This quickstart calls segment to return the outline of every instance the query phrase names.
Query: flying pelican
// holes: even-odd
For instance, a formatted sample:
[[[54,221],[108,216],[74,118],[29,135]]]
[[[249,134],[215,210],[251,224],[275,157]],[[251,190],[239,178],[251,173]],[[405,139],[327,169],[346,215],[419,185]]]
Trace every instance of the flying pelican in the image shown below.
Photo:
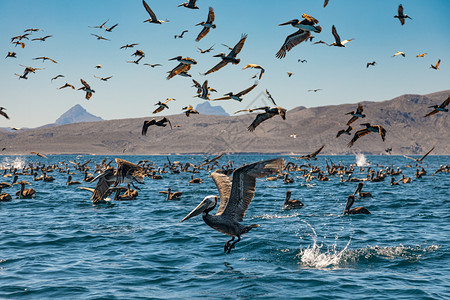
[[[171,122],[165,117],[159,120],[153,119],[149,121],[144,121],[141,134],[145,136],[147,133],[148,127],[152,125],[160,126],[162,127],[166,127],[168,122],[172,130],[172,127]]]
[[[208,53],[213,50],[214,45],[209,48],[205,50],[200,49],[202,48],[197,47],[197,48],[200,52],[201,54]]]
[[[64,88],[69,87],[73,89],[74,89],[76,88],[72,85],[68,83],[66,83],[66,84],[60,87],[59,89],[63,89]]]
[[[101,24],[102,25],[96,26],[87,26],[90,28],[97,28],[101,29],[102,28],[106,28],[105,25],[109,20],[108,18],[108,20]]]
[[[225,153],[221,153],[221,154],[210,159],[207,158],[201,162],[198,166],[199,167],[210,164],[211,163],[213,163],[219,160]]]
[[[23,39],[25,39],[29,40],[28,35],[29,37],[30,33],[27,33],[22,35],[16,36],[11,38],[11,42],[12,42],[17,39],[19,41]]]
[[[376,62],[374,60],[373,62],[369,62],[366,64],[366,68],[368,68],[370,66],[375,66]]]
[[[419,57],[426,57],[424,56],[428,53],[424,53],[416,55],[417,59]]]
[[[317,160],[316,156],[322,151],[325,146],[326,145],[322,145],[319,149],[312,153],[299,157],[299,159],[305,159],[309,161],[310,159],[315,160]]]
[[[159,66],[163,66],[160,64],[151,64],[145,63],[144,65],[150,66],[152,68]]]
[[[163,104],[161,101],[157,101],[159,102],[154,105],[159,107],[153,111],[153,115],[154,114],[158,113],[162,111],[166,108],[168,109],[167,103],[172,100],[176,101],[175,100],[177,99],[171,98],[167,98],[165,102]]]
[[[109,168],[105,170],[91,181],[92,182],[98,180],[94,193],[92,195],[91,199],[94,203],[98,203],[104,199],[104,196],[112,184],[115,188],[116,186],[122,183],[128,183],[135,182],[143,184],[144,176],[144,169],[137,165],[127,161],[117,158],[116,157],[117,170],[114,170],[114,168]]]
[[[413,19],[407,15],[403,13],[403,7],[401,3],[398,8],[398,15],[394,16],[394,18],[398,18],[402,26],[405,24],[405,20],[406,18]]]
[[[165,200],[167,201],[172,200],[180,200],[181,195],[182,197],[182,193],[183,192],[179,191],[173,193],[171,192],[171,188],[169,187],[167,191],[159,191],[158,193],[162,194],[166,194],[167,196]]]
[[[140,60],[143,59],[143,56],[140,56],[137,60],[133,61],[127,61],[127,63],[132,63],[139,64]]]
[[[305,63],[307,63],[307,60],[305,59],[301,60],[303,59],[298,59],[298,62]]]
[[[362,188],[362,185],[359,185],[359,183],[354,193],[348,196],[343,215],[358,214],[370,214],[369,210],[364,207],[358,207],[351,209],[351,208],[355,201],[355,194],[359,193]]]
[[[329,1],[330,0],[325,0],[324,3],[323,7],[326,7],[328,5]]]
[[[15,48],[17,45],[20,45],[22,49],[24,49],[26,45],[26,44],[20,41],[16,41],[12,43],[15,44]]]
[[[158,20],[155,14],[148,5],[145,1],[146,0],[143,0],[143,5],[146,10],[150,16],[151,17],[143,22],[146,22],[158,24],[160,24],[164,22],[169,22],[168,20],[162,21],[163,20]]]
[[[196,5],[196,1],[198,0],[190,0],[187,2],[183,3],[177,6],[180,7],[182,6],[190,9],[199,9]]]
[[[422,163],[425,158],[433,151],[435,147],[433,146],[428,152],[421,157],[419,158],[414,158],[404,155],[402,155],[406,158],[414,160],[417,163]]]
[[[319,44],[323,44],[327,45],[329,44],[321,40],[317,42],[312,43],[314,44],[313,45]]]
[[[286,193],[285,200],[283,204],[282,209],[291,209],[300,208],[304,206],[304,205],[301,201],[294,199],[290,199],[292,193],[289,189]]]
[[[232,180],[226,175],[218,171],[213,172],[211,176],[217,187],[220,197],[220,203],[216,215],[208,215],[216,207],[218,200],[218,196],[208,196],[193,210],[185,217],[180,221],[182,222],[195,216],[201,214],[203,219],[206,224],[216,230],[233,237],[225,243],[224,250],[228,254],[241,239],[242,235],[259,226],[258,224],[252,224],[248,226],[244,226],[239,222],[243,221],[245,213],[249,206],[253,198],[256,185],[256,178],[260,178],[280,171],[284,165],[284,160],[280,158],[253,163],[239,168],[234,171]],[[237,237],[236,241],[233,240]]]
[[[425,115],[424,117],[429,117],[427,116],[433,115],[441,111],[444,112],[448,112],[449,110],[445,108],[445,107],[449,105],[450,101],[450,96],[447,96],[449,97],[445,100],[439,105],[433,105],[428,107],[430,108],[434,108],[433,111],[430,112]]]
[[[123,46],[120,47],[120,49],[134,48],[133,47],[140,44],[134,43],[132,44],[127,44]]]
[[[41,30],[42,29],[34,28],[30,28],[28,29],[27,29],[23,32],[36,32]]]
[[[141,50],[137,50],[130,56],[134,56],[145,57],[145,53]]]
[[[257,82],[250,87],[242,91],[235,94],[232,92],[230,92],[224,95],[224,97],[222,97],[215,99],[210,100],[212,101],[224,100],[228,100],[232,99],[240,102],[243,100],[242,97],[254,89],[258,84]]]
[[[90,99],[93,93],[95,93],[96,92],[92,89],[91,88],[87,82],[86,82],[82,79],[80,79],[80,80],[83,85],[84,86],[80,88],[77,90],[82,90],[86,92],[86,94],[85,98],[88,100]]]
[[[6,110],[4,107],[0,107],[0,115],[4,116],[6,119],[9,119],[9,117],[6,113],[6,112],[3,111]]]
[[[372,125],[369,123],[364,123],[359,125],[361,125],[367,126],[365,127],[367,128],[356,131],[354,136],[350,142],[348,143],[348,147],[352,147],[353,145],[359,138],[372,132],[376,132],[379,133],[384,143],[385,139],[386,131],[381,125]]]
[[[193,97],[198,97],[205,100],[210,100],[209,97],[209,91],[210,91],[208,86],[208,82],[206,79],[201,87],[201,93],[199,93],[195,96]]]
[[[181,109],[185,111],[184,112],[188,118],[190,115],[191,114],[199,114],[199,112],[195,110],[194,109],[191,105],[188,106]]]
[[[400,55],[404,57],[405,57],[405,53],[400,51],[396,52],[392,57],[394,57]]]
[[[99,69],[103,67],[101,66],[103,65],[99,64],[94,67],[97,69]]]
[[[32,154],[33,154],[43,158],[49,159],[48,158],[47,156],[42,154],[38,152],[33,151],[29,153]]]
[[[99,35],[95,34],[90,34],[96,37],[98,41],[99,40],[103,40],[110,41],[110,40]]]
[[[265,107],[251,109],[245,110],[241,110],[234,113],[237,113],[243,111],[254,112],[252,111],[259,110],[263,110],[266,112],[258,114],[255,119],[248,128],[249,131],[254,131],[256,127],[262,123],[262,122],[271,118],[276,115],[280,115],[284,121],[286,118],[286,109],[283,108],[278,106],[274,107],[265,106]]]
[[[439,66],[441,61],[440,58],[436,63],[435,65],[431,65],[430,69],[431,68],[437,70],[439,70]]]
[[[56,79],[61,78],[66,76],[63,75],[58,75],[56,76],[52,78],[51,77],[51,82]]]
[[[47,40],[45,39],[52,37],[52,35],[48,35],[46,36],[38,38],[35,38],[30,41],[36,41],[38,40],[42,42]]]
[[[213,24],[215,17],[214,11],[212,7],[209,7],[209,11],[208,16],[206,21],[203,21],[197,24],[196,25],[196,26],[201,25],[203,26],[203,28],[197,37],[195,41],[199,41],[205,36],[208,34],[211,28],[215,29],[217,25]]]
[[[5,59],[9,57],[13,58],[17,58],[16,53],[14,52],[8,52],[7,57],[6,55]]]
[[[341,42],[340,37],[338,34],[336,29],[334,25],[332,27],[332,33],[335,39],[335,42],[334,42],[328,46],[346,47],[345,44],[355,39],[353,39],[345,40]]]
[[[175,68],[170,71],[168,77],[167,75],[167,80],[168,80],[181,73],[189,71],[191,67],[191,65],[196,64],[197,64],[197,61],[189,57],[187,57],[183,58],[182,56],[178,56],[168,60],[177,60],[179,63]]]
[[[247,64],[243,69],[243,70],[249,68],[259,69],[260,70],[259,79],[261,79],[263,74],[265,71],[265,69],[259,65],[255,64]]]
[[[360,104],[358,104],[356,111],[352,111],[348,113],[345,114],[348,115],[352,115],[351,119],[348,121],[346,125],[348,125],[348,126],[354,122],[359,118],[363,118],[367,116],[364,114],[362,114],[363,110],[363,106]]]
[[[323,89],[311,89],[307,91],[310,92],[317,92]]]
[[[291,77],[293,74],[294,73],[288,72],[287,73],[288,77]]]
[[[347,129],[344,130],[344,129],[338,131],[337,135],[336,136],[337,139],[340,135],[344,134],[351,135],[351,130],[354,129],[350,126],[348,126]]]
[[[112,27],[108,28],[105,26],[104,25],[105,31],[109,32],[113,32],[111,31],[117,26],[119,25],[117,24],[113,25]]]
[[[243,47],[246,40],[247,36],[246,34],[243,34],[240,40],[233,48],[229,53],[228,55],[223,54],[225,53],[221,53],[213,56],[215,57],[219,57],[223,60],[217,64],[212,68],[202,75],[207,75],[211,73],[215,72],[227,65],[228,63],[237,64],[241,61],[235,57],[239,54]]]
[[[99,77],[94,75],[94,77],[101,80],[102,81],[106,81],[112,78],[114,76],[104,77]]]
[[[187,30],[183,30],[181,34],[179,35],[174,35],[175,40],[176,39],[179,38],[183,38],[184,34],[185,33],[189,31]]]

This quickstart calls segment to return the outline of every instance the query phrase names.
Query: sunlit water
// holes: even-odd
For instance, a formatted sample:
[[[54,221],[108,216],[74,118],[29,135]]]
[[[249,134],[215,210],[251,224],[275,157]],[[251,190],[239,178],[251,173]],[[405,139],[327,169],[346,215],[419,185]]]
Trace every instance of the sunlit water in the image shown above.
[[[217,194],[214,184],[206,171],[195,175],[204,179],[203,184],[188,184],[191,173],[163,174],[164,180],[146,179],[137,200],[117,202],[107,205],[92,206],[90,193],[65,184],[68,175],[55,172],[48,174],[57,178],[53,183],[34,182],[30,176],[24,177],[37,192],[35,199],[14,199],[10,202],[0,203],[0,298],[51,299],[134,299],[236,298],[393,299],[442,299],[450,297],[450,206],[450,174],[431,175],[440,165],[450,163],[450,156],[428,156],[424,164],[428,175],[409,184],[390,187],[389,178],[379,183],[366,182],[363,190],[371,192],[374,197],[358,199],[354,205],[368,207],[372,215],[342,216],[347,196],[355,191],[356,183],[339,183],[339,175],[326,182],[306,182],[299,172],[291,172],[296,183],[284,185],[282,181],[257,180],[256,194],[243,223],[261,225],[245,235],[230,254],[223,254],[223,246],[228,237],[208,227],[199,216],[181,223],[181,219],[195,207],[206,195]],[[364,162],[379,170],[376,164],[399,166],[408,176],[414,178],[415,168],[405,168],[412,161],[398,156],[368,156],[365,160],[352,156],[321,156],[315,163],[323,168],[327,161],[350,163]],[[87,161],[91,156],[52,156],[47,160],[33,156],[0,158],[2,166],[22,166],[32,161],[51,163],[70,160]],[[289,188],[293,198],[301,200],[306,205],[302,209],[286,211],[281,209],[285,193]],[[234,160],[239,165],[273,157],[269,156],[224,156],[220,162]],[[165,196],[157,193],[169,187],[183,192],[182,201],[164,201]],[[149,159],[159,167],[167,161],[165,156],[123,156],[126,160],[137,162],[141,159]],[[205,158],[200,156],[171,156],[171,160],[198,162]],[[19,188],[15,186],[2,191],[12,194]],[[93,162],[100,162],[104,156],[93,156]],[[77,173],[72,179],[81,181],[83,176]],[[352,177],[366,178],[358,171]],[[13,178],[2,178],[7,183]]]

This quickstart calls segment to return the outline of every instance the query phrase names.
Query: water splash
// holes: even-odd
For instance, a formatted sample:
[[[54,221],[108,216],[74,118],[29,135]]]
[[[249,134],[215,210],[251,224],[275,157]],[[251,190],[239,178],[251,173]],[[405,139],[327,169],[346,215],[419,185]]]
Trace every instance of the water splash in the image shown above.
[[[25,167],[26,163],[25,159],[22,157],[16,157],[13,159],[12,159],[9,157],[5,157],[1,163],[0,164],[0,168],[3,169],[7,169],[13,167],[11,168],[21,169]]]
[[[357,153],[355,159],[356,157],[356,165],[359,167],[365,167],[370,165],[370,164],[367,160],[364,154],[360,153]]]

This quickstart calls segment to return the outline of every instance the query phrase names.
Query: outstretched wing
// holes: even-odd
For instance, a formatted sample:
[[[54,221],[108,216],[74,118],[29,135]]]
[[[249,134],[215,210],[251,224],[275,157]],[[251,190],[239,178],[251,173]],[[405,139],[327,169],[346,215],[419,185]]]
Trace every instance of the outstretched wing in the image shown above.
[[[435,147],[433,146],[428,152],[419,159],[419,161],[421,161],[425,158],[433,151]]]
[[[146,136],[147,132],[149,126],[154,125],[156,121],[154,120],[156,119],[153,119],[149,121],[144,121],[144,124],[143,125],[141,134],[145,136]]]
[[[103,172],[103,173],[99,175],[90,182],[92,182],[96,180],[98,180],[96,187],[90,199],[94,202],[92,203],[97,203],[103,200],[105,195],[112,183],[112,181],[107,179],[114,174],[114,169],[108,169]]]
[[[292,48],[296,46],[302,42],[308,39],[311,35],[309,31],[304,31],[300,29],[298,31],[288,36],[287,37],[284,43],[278,52],[276,53],[276,57],[280,59],[285,57],[287,52],[289,52]]]
[[[146,0],[143,0],[143,4],[146,10],[149,14],[151,18],[151,19],[156,20],[157,20],[157,18],[155,14],[148,5],[145,1]]]
[[[235,57],[242,49],[244,44],[247,37],[247,34],[243,34],[239,42],[236,44],[228,55],[229,56]]]
[[[227,204],[221,215],[230,217],[233,220],[239,222],[244,220],[245,212],[248,208],[254,196],[256,184],[256,178],[260,178],[281,171],[284,165],[284,160],[280,158],[253,163],[239,168],[234,171],[230,196]]]
[[[179,63],[181,64],[177,65],[174,69],[172,69],[167,77],[168,80],[177,75],[183,72],[186,72],[190,70],[190,64]]]
[[[321,148],[318,149],[318,150],[311,154],[311,157],[315,157],[316,156],[322,151],[325,146],[326,145],[322,145]]]
[[[445,100],[444,101],[439,107],[442,108],[444,108],[450,104],[450,96],[447,96],[449,97]]]
[[[88,89],[91,89],[89,85],[90,84],[86,84],[88,83],[82,79],[80,79],[81,83]]]
[[[427,117],[435,114],[439,112],[438,110],[434,109],[434,110],[426,114],[424,117]]]
[[[235,95],[239,97],[244,95],[248,93],[255,88],[258,84],[256,82],[255,84],[248,88],[242,91]]]
[[[209,33],[210,29],[210,27],[203,27],[203,28],[197,37],[195,41],[199,42],[197,41],[199,41],[205,36]]]
[[[352,118],[348,121],[346,125],[350,125],[351,124],[358,119],[358,116],[352,116]]]
[[[341,44],[340,36],[338,34],[336,29],[334,25],[332,27],[332,33],[335,39],[336,44]]]
[[[232,185],[232,181],[230,177],[220,172],[220,170],[217,170],[211,174],[211,176],[218,190],[220,198],[220,204],[218,209],[216,215],[218,215],[222,214],[227,206],[230,197]]]
[[[248,128],[249,131],[254,131],[256,127],[260,125],[260,124],[266,120],[267,120],[273,117],[275,114],[268,112],[266,113],[262,113],[257,115],[255,119]]]
[[[369,129],[365,128],[366,129],[357,130],[359,131],[355,132],[354,136],[350,142],[348,143],[348,147],[352,147],[356,140],[365,135],[369,134],[371,131]]]
[[[227,62],[223,60],[217,64],[212,68],[205,73],[204,74],[204,75],[208,75],[209,74],[217,71],[222,68],[228,64],[228,62]]]
[[[276,107],[277,105],[275,102],[275,101],[267,89],[266,88],[266,93],[268,97],[272,102]]]

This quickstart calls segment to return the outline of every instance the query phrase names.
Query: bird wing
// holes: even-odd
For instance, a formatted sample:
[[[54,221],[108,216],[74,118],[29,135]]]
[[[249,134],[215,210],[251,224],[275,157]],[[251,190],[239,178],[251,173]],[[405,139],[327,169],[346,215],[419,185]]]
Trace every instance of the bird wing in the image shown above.
[[[203,27],[203,28],[197,37],[195,41],[199,42],[197,41],[199,41],[205,36],[209,33],[210,29],[209,27]]]
[[[379,128],[378,129],[378,131],[384,143],[385,139],[386,131],[381,125],[379,125],[375,127]]]
[[[107,180],[107,177],[111,177],[114,173],[114,169],[108,169],[103,172],[103,173],[99,175],[90,182],[92,182],[96,180],[98,180],[97,184],[93,193],[90,199],[94,202],[92,203],[97,203],[101,201],[108,190],[112,183],[112,181],[111,180]]]
[[[171,128],[172,129],[173,129],[171,124],[170,120],[165,117],[163,119],[159,120],[159,122],[166,123],[166,122],[169,123],[169,124]]]
[[[369,129],[365,128],[366,129],[362,129],[355,132],[354,136],[350,142],[348,143],[348,147],[352,147],[356,140],[365,135],[369,134],[371,131]]]
[[[268,97],[276,107],[277,104],[275,102],[275,101],[267,89],[266,88],[266,93]]]
[[[438,110],[434,109],[434,110],[426,114],[424,117],[427,117],[435,114],[439,112]]]
[[[204,74],[204,75],[208,75],[209,74],[217,71],[227,65],[228,63],[229,62],[223,60],[217,64],[212,68],[205,73]]]
[[[92,193],[94,193],[95,189],[86,187],[78,187],[78,189],[90,191]]]
[[[345,132],[345,130],[343,129],[341,130],[339,130],[336,136],[336,138],[337,138]]]
[[[436,64],[435,67],[437,69],[439,67],[441,60],[439,59]]]
[[[179,74],[179,73],[186,72],[190,69],[191,66],[188,64],[181,63],[178,65],[173,69],[172,69],[167,77],[167,79],[170,79],[175,76]]]
[[[91,89],[89,85],[90,84],[86,84],[88,83],[82,79],[80,79],[81,83],[88,89]]]
[[[320,23],[319,22],[319,21],[313,17],[305,13],[304,14],[303,12],[302,17],[305,19],[314,24]]]
[[[219,207],[217,211],[216,215],[218,215],[222,214],[227,206],[230,197],[232,186],[232,181],[230,177],[222,173],[218,172],[218,170],[217,170],[211,174],[211,176],[216,186],[219,193],[220,201]]]
[[[228,100],[233,99],[229,96],[226,96],[218,98],[214,99],[209,100],[211,101],[215,101],[224,100]]]
[[[332,27],[332,33],[335,39],[336,44],[341,44],[341,41],[339,36],[334,25]]]
[[[86,97],[85,95],[86,100],[88,100],[92,97],[92,93],[90,92],[86,92]]]
[[[207,20],[206,22],[210,24],[212,24],[214,22],[215,18],[215,16],[214,11],[212,7],[209,7],[209,11]]]
[[[363,110],[363,106],[360,104],[359,103],[356,111],[356,114],[362,114]]]
[[[274,113],[266,112],[267,113],[262,113],[257,115],[255,119],[248,128],[249,131],[254,131],[256,127],[266,120],[270,119],[271,118],[275,115]]]
[[[117,179],[115,185],[119,183],[123,182],[123,179],[128,176],[132,176],[134,179],[139,178],[143,181],[143,169],[142,167],[135,164],[122,159],[117,158],[115,159],[117,166]]]
[[[322,145],[318,150],[311,154],[310,155],[311,157],[315,157],[317,155],[322,151],[325,146],[326,145]]]
[[[445,100],[444,101],[439,107],[442,108],[444,108],[450,104],[450,96],[447,96],[449,97]]]
[[[298,31],[290,35],[288,35],[284,43],[278,52],[276,53],[276,57],[280,59],[285,57],[287,52],[289,52],[292,48],[296,46],[302,42],[308,39],[311,35],[309,31],[304,31],[300,29]]]
[[[156,123],[155,119],[153,119],[149,121],[144,121],[144,124],[143,125],[141,134],[145,136],[146,136],[147,132],[149,126],[154,125]]]
[[[236,94],[236,96],[238,96],[239,97],[244,95],[248,93],[255,88],[258,84],[256,82],[255,84],[248,88]]]
[[[245,213],[253,199],[256,185],[256,178],[260,178],[281,171],[284,165],[284,160],[281,158],[278,158],[254,163],[236,169],[233,173],[233,177],[230,197],[226,206],[222,213],[223,216],[228,216],[233,220],[238,222],[243,220]]]
[[[239,42],[236,44],[228,55],[229,56],[234,57],[241,51],[247,37],[247,34],[243,34]]]
[[[433,151],[435,147],[433,146],[428,152],[419,159],[419,161],[421,161],[426,157]]]
[[[6,119],[9,119],[9,116],[6,114],[7,113],[2,110],[0,110],[0,115],[4,116]]]
[[[149,14],[152,20],[157,20],[157,18],[155,14],[148,5],[145,1],[146,0],[143,0],[143,6],[144,6],[146,10]]]
[[[358,117],[356,116],[352,116],[352,118],[348,121],[346,125],[349,125],[358,119]]]
[[[403,7],[401,3],[398,8],[398,16],[403,16]]]
[[[163,111],[165,107],[161,105],[159,107],[153,111],[153,114],[159,113],[159,112]]]
[[[329,0],[325,0],[324,2],[324,6],[325,8],[328,4]]]

